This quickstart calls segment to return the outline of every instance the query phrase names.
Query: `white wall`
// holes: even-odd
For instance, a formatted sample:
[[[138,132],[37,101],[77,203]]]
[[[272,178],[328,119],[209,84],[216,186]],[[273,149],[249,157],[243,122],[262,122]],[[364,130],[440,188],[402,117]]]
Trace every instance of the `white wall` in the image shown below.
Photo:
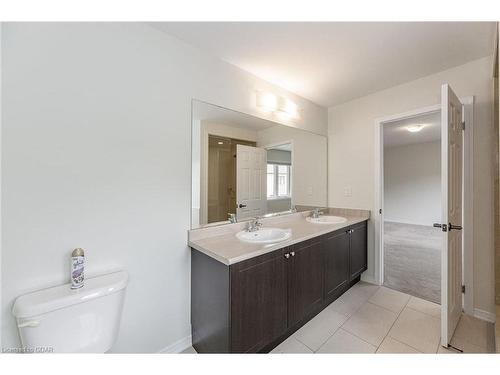
[[[258,132],[258,139],[257,146],[266,148],[268,146],[291,141],[292,145],[292,203],[295,205],[318,206],[326,206],[327,202],[327,138],[321,135],[297,130],[292,128],[284,128],[281,126],[274,126]]]
[[[449,83],[455,92],[461,97],[474,95],[476,102],[474,110],[474,224],[474,304],[476,308],[490,312],[494,312],[493,297],[493,144],[492,136],[493,132],[492,122],[493,98],[492,59],[488,57],[395,87],[363,97],[329,109],[329,175],[329,204],[333,206],[370,209],[372,214],[376,216],[374,200],[374,120],[378,118],[440,103],[440,88],[443,83]],[[369,229],[369,248],[367,277],[374,277],[374,242],[373,223]],[[352,189],[352,196],[345,196],[345,187]]]
[[[254,89],[262,89],[289,97],[304,111],[295,126],[326,134],[327,111],[297,96],[292,95],[230,65],[215,59],[147,25],[138,23],[7,23],[3,28],[2,115],[2,345],[8,347],[20,345],[11,311],[12,303],[17,296],[37,289],[68,282],[69,255],[72,249],[81,246],[86,250],[88,276],[119,269],[128,269],[130,276],[119,339],[112,350],[116,352],[156,352],[190,335],[190,252],[186,245],[190,219],[191,164],[191,99],[195,98],[257,116],[264,116],[254,108]]]
[[[431,226],[435,222],[441,222],[441,145],[439,140],[434,142],[411,144],[384,148],[384,204],[385,220],[403,223]]]

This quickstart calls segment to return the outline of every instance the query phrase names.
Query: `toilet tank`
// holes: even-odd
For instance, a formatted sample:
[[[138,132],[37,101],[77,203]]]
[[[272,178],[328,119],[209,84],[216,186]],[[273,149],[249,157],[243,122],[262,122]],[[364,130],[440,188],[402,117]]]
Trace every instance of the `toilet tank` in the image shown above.
[[[16,319],[23,348],[28,352],[60,352],[75,353],[79,352],[96,353],[103,353],[109,350],[117,338],[128,276],[125,270],[84,280],[85,284],[81,289],[72,290],[68,284],[50,288],[38,291],[18,297],[14,304],[12,312]]]

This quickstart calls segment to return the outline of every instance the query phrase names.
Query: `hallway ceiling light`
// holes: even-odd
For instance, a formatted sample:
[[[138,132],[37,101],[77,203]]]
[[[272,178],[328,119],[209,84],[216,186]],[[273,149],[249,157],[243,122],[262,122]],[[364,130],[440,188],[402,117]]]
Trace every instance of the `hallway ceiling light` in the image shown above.
[[[413,133],[421,131],[424,127],[424,125],[410,125],[411,126],[407,126],[406,130],[407,128],[408,131]]]

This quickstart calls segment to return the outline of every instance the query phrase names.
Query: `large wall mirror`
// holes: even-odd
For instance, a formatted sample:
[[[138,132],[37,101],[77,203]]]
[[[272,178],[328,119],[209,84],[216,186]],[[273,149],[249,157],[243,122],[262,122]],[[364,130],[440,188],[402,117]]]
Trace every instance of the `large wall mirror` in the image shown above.
[[[296,208],[310,206],[327,206],[327,140],[324,136],[199,101],[193,99],[192,113],[192,228],[229,223],[231,216],[238,221],[260,216],[290,213]]]

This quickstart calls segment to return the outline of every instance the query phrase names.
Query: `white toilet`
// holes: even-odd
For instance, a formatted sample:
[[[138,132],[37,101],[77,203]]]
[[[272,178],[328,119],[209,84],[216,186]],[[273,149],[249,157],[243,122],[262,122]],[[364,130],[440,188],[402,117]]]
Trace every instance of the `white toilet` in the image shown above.
[[[103,353],[109,350],[115,341],[118,333],[125,292],[128,280],[128,275],[124,270],[93,278],[85,279],[85,285],[80,289],[74,290],[70,289],[70,284],[49,288],[21,296],[16,299],[12,312],[16,318],[22,345],[29,352],[71,352]]]

